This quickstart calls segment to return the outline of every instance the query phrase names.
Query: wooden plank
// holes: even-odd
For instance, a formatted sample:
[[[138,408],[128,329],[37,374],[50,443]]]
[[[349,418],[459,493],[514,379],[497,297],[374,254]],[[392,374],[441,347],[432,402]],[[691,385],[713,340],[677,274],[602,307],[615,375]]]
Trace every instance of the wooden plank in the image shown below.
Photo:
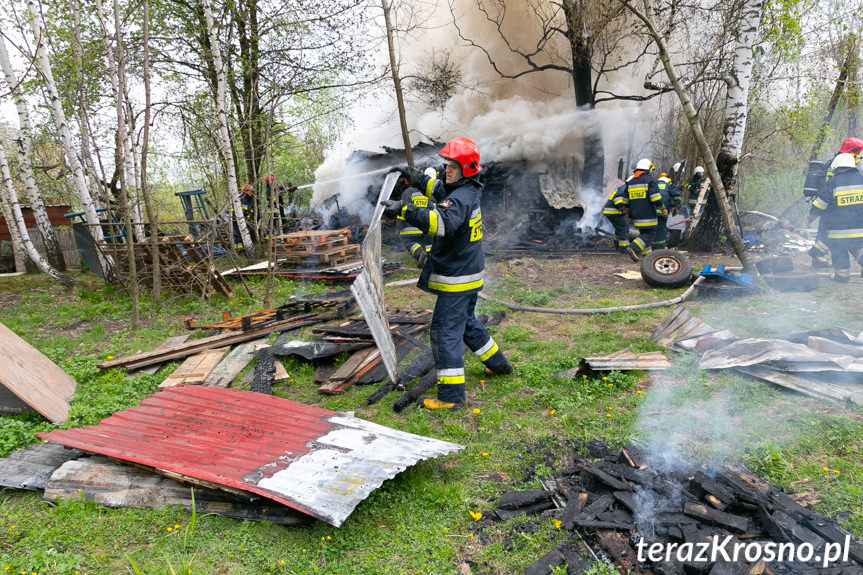
[[[192,492],[189,486],[172,479],[158,475],[148,470],[112,462],[100,455],[67,462],[54,472],[46,484],[43,499],[51,502],[64,497],[79,497],[82,493],[87,499],[112,508],[162,509],[172,505],[180,505],[189,513],[193,509]],[[275,505],[266,506],[247,497],[238,496],[216,489],[194,487],[194,509],[199,514],[213,513],[239,519],[270,522],[285,525],[309,525],[311,518],[288,507]]]
[[[203,350],[210,349],[247,341],[265,336],[276,331],[285,331],[339,318],[339,312],[317,314],[306,320],[299,321],[287,320],[283,323],[279,322],[272,323],[262,328],[247,332],[233,331],[194,340],[163,351],[149,351],[101,363],[96,366],[100,369],[106,369],[123,366],[130,370],[170,360],[183,358]]]
[[[372,346],[355,351],[351,356],[343,365],[339,367],[326,383],[320,386],[317,391],[321,393],[330,394],[336,393],[346,390],[342,386],[356,373],[364,367],[379,359],[381,355],[379,350]]]
[[[257,345],[266,344],[264,339],[243,343],[237,346],[229,352],[204,380],[204,385],[215,387],[229,387],[231,383],[248,364],[251,360],[253,356],[253,352]]]
[[[0,322],[0,384],[28,405],[54,423],[66,421],[70,407],[69,402],[76,388],[76,382],[48,358]]]
[[[190,334],[185,334],[183,335],[175,336],[167,338],[167,339],[153,350],[155,351],[168,349],[176,345],[184,343],[188,338]],[[163,363],[162,363],[143,368],[136,371],[131,375],[136,375],[142,373],[153,375],[162,367]]]
[[[53,472],[65,462],[83,455],[81,451],[70,449],[55,443],[37,443],[14,451],[4,458],[0,458],[0,487],[30,490],[42,490]]]
[[[202,384],[206,378],[220,362],[229,349],[229,347],[206,350],[190,356],[167,377],[158,387],[162,389],[182,384]]]
[[[278,357],[274,357],[275,374],[273,379],[273,383],[278,383],[290,379],[290,375],[286,370]],[[254,373],[254,369],[249,369],[241,381],[241,385],[245,386],[249,385]],[[259,351],[271,345],[264,342],[256,343],[254,351]]]
[[[705,522],[725,528],[734,531],[742,533],[746,532],[749,524],[749,518],[738,516],[727,513],[699,504],[691,502],[686,502],[684,509],[684,513],[689,516],[700,519]]]
[[[639,566],[635,550],[630,547],[628,542],[628,538],[615,531],[609,530],[599,530],[596,534],[597,539],[602,547],[607,551],[618,565],[624,568],[627,572],[636,570]]]

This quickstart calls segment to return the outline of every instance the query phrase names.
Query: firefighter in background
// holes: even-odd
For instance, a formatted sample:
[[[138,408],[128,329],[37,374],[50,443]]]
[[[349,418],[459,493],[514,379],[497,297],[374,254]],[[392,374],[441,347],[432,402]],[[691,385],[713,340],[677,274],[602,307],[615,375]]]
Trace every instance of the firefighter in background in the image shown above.
[[[699,195],[705,181],[704,168],[701,166],[697,166],[694,170],[688,184],[688,202],[689,212],[687,215],[691,217],[695,215],[695,209],[699,202]]]
[[[812,266],[818,268],[824,268],[830,265],[827,259],[828,247],[828,237],[823,217],[819,222],[815,242],[808,252],[812,260]],[[818,174],[807,174],[807,181],[804,187],[804,195],[808,198],[814,199],[825,183],[834,175],[832,170]],[[859,162],[861,152],[863,152],[863,140],[855,137],[845,139],[836,155],[847,153],[852,154],[857,162]]]
[[[466,401],[463,355],[463,344],[467,345],[484,364],[489,375],[511,373],[513,368],[495,342],[475,316],[476,296],[483,286],[484,260],[481,240],[483,235],[479,193],[480,185],[475,176],[481,171],[479,150],[474,142],[467,138],[456,138],[445,145],[439,154],[447,163],[445,169],[445,182],[412,168],[395,167],[412,185],[402,193],[401,201],[386,200],[384,214],[388,217],[402,216],[407,222],[433,238],[431,250],[418,281],[418,288],[437,296],[430,328],[430,337],[437,377],[437,398],[421,398],[420,405],[433,410],[458,410]]]
[[[657,227],[656,236],[653,245],[658,249],[663,249],[666,247],[667,225],[668,216],[669,212],[675,215],[679,212],[679,208],[681,201],[680,193],[677,187],[673,185],[667,175],[663,171],[657,181],[657,186],[659,190],[664,208],[664,216],[662,210],[657,210]]]
[[[651,252],[658,225],[658,213],[667,218],[668,212],[662,203],[661,195],[656,181],[650,173],[655,167],[648,158],[643,158],[637,162],[633,175],[615,195],[614,204],[616,208],[627,207],[634,226],[639,232],[639,236],[633,240],[627,248],[627,252],[633,260],[637,262],[640,255],[645,255]]]
[[[603,211],[603,215],[605,215],[614,228],[614,240],[615,248],[621,252],[627,252],[630,245],[630,227],[626,216],[615,203],[615,198],[624,193],[626,184],[623,184],[615,190],[606,202]]]
[[[403,248],[410,253],[419,269],[423,268],[431,248],[432,239],[415,226],[407,222],[400,214],[397,218],[397,229]],[[422,189],[424,177],[432,178],[430,181],[439,179],[438,171],[431,167],[426,168],[425,171],[403,169],[399,166],[398,170],[406,172],[407,175],[403,174],[405,183],[409,186],[421,189],[423,194],[432,201],[433,190],[429,187]]]
[[[857,169],[855,156],[850,153],[840,153],[833,160],[830,167],[832,174],[814,198],[810,212],[806,219],[807,227],[815,217],[820,217],[826,230],[827,238],[826,242],[832,256],[834,273],[831,278],[840,283],[850,282],[850,261],[849,252],[863,267],[863,175]]]
[[[243,186],[240,192],[240,201],[244,219],[245,218],[251,239],[255,243],[254,220],[254,205],[255,193],[253,184],[248,183]],[[235,213],[235,218],[233,221],[233,233],[236,250],[243,249],[242,240],[237,223]]]

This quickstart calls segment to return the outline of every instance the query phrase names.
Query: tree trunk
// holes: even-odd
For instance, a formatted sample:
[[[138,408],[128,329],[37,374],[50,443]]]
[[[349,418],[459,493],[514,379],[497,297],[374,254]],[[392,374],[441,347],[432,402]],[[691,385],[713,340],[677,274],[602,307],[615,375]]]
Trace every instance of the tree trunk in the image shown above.
[[[401,131],[405,150],[406,161],[408,166],[413,167],[414,165],[409,133],[406,120],[406,114],[401,84],[401,80],[398,69],[398,65],[395,48],[391,18],[391,4],[385,0],[381,0],[381,5],[384,16],[391,72],[396,98]]]
[[[592,111],[594,107],[594,99],[591,61],[593,39],[587,36],[583,15],[585,8],[583,0],[564,0],[562,6],[567,25],[566,35],[569,42],[572,61],[572,77],[575,97],[577,106]],[[584,169],[581,182],[583,187],[599,191],[603,190],[605,157],[602,133],[596,129],[592,128],[583,135],[584,159]]]
[[[226,106],[226,80],[212,13],[208,0],[202,0],[202,6],[207,25],[207,29],[211,48],[210,54],[217,76],[217,89],[216,100],[220,137],[227,178],[228,193],[232,203],[235,217],[246,255],[251,262],[257,262],[257,257],[255,247],[251,239],[243,212],[240,200],[235,166],[233,160],[233,147],[231,143]]]
[[[0,212],[5,220],[10,233],[16,272],[21,272],[26,273],[39,271],[38,269],[29,258],[13,214],[5,193],[0,190]]]
[[[810,161],[816,161],[826,138],[827,133],[837,106],[848,81],[848,77],[853,61],[852,51],[849,50],[841,67],[839,75],[828,105],[827,111],[820,128],[816,140],[810,153]]]
[[[97,243],[101,243],[103,239],[102,231],[98,224],[99,220],[93,200],[88,188],[82,167],[75,149],[59,93],[56,86],[42,31],[41,16],[36,0],[27,0],[30,17],[30,24],[36,47],[37,67],[42,77],[49,101],[57,131],[63,147],[67,163],[72,173],[74,188],[82,205],[88,223],[94,224],[89,228]],[[107,275],[109,272],[107,263],[102,262]]]
[[[18,82],[13,72],[6,48],[4,38],[0,29],[0,64],[6,83],[15,103],[19,120],[19,131],[15,139],[17,155],[21,173],[21,177],[24,182],[36,223],[46,249],[47,259],[51,266],[61,272],[66,271],[65,261],[56,235],[35,180],[32,162],[32,129],[26,104],[20,93]],[[13,227],[10,221],[9,228]]]
[[[713,183],[713,192],[720,211],[722,223],[728,231],[728,236],[735,253],[743,265],[745,271],[758,277],[758,272],[754,265],[744,244],[731,212],[731,208],[722,183],[722,179],[711,149],[701,127],[696,110],[672,63],[668,47],[656,27],[651,0],[642,0],[644,8],[643,12],[634,6],[631,0],[617,0],[645,24],[649,34],[656,43],[665,72],[680,102],[701,155],[705,162],[708,175]]]
[[[151,230],[150,235],[152,264],[153,268],[152,277],[152,298],[157,302],[161,297],[161,266],[158,245],[158,222],[152,204],[147,186],[147,161],[151,112],[150,62],[149,51],[149,25],[150,17],[148,0],[142,0],[143,19],[142,24],[143,76],[145,100],[144,121],[141,150],[141,194],[145,204],[147,215]]]
[[[137,262],[135,252],[135,235],[132,224],[133,211],[130,204],[127,184],[129,175],[134,175],[134,168],[129,173],[128,168],[131,163],[131,150],[127,150],[128,143],[127,128],[125,114],[126,108],[124,100],[126,83],[125,72],[125,58],[121,30],[120,10],[118,1],[114,0],[113,7],[114,14],[117,82],[119,88],[116,93],[116,110],[118,127],[117,132],[116,151],[123,161],[118,163],[125,168],[119,171],[121,203],[124,215],[129,276],[128,281],[128,288],[131,301],[132,327],[136,328],[140,325],[139,304],[139,293],[137,271]]]
[[[50,265],[38,252],[30,239],[18,201],[5,152],[0,145],[0,174],[3,180],[2,192],[11,209],[11,219],[6,219],[10,230],[13,226],[17,226],[20,237],[29,257],[41,270],[63,286],[70,288],[76,285],[75,280],[63,274]]]
[[[748,98],[754,62],[753,47],[757,38],[763,15],[763,0],[745,0],[739,18],[732,68],[726,80],[727,90],[724,111],[723,137],[717,157],[717,165],[724,190],[730,201],[734,200],[739,161],[742,150],[748,115]],[[716,198],[710,197],[701,218],[695,227],[690,238],[685,240],[684,246],[695,251],[709,251],[716,248],[719,243],[723,223]]]
[[[859,109],[861,102],[860,69],[859,47],[858,36],[852,35],[849,40],[849,57],[846,61],[847,65],[848,81],[848,86],[846,96],[847,132],[849,136],[858,134]]]
[[[84,67],[84,60],[83,47],[81,41],[81,6],[79,0],[73,0],[71,4],[72,16],[72,45],[74,50],[77,79],[76,85],[78,102],[76,107],[79,132],[81,136],[81,150],[84,169],[90,176],[90,184],[91,195],[97,202],[101,194],[98,185],[97,173],[90,147],[91,132],[87,115],[88,97],[86,89],[86,77]]]

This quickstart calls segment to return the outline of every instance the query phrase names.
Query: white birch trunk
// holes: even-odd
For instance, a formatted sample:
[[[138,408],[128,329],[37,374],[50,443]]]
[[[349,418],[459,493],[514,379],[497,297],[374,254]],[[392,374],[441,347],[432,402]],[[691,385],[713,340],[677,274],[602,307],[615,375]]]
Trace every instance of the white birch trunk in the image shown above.
[[[11,208],[5,194],[0,188],[0,211],[6,222],[10,233],[16,272],[27,272],[27,265],[30,261],[19,230],[12,213]]]
[[[81,163],[76,152],[58,91],[55,82],[42,31],[41,14],[35,0],[27,0],[28,9],[30,13],[30,24],[36,46],[37,66],[44,82],[57,131],[63,147],[67,163],[72,172],[74,187],[81,203],[88,223],[93,224],[98,224],[99,220],[93,200],[88,188]],[[92,225],[90,230],[97,243],[101,243],[103,239],[102,229],[97,225]]]
[[[43,239],[47,254],[47,258],[52,266],[62,272],[66,269],[62,251],[35,180],[32,163],[32,129],[26,104],[19,90],[19,85],[10,62],[2,34],[3,30],[0,27],[0,63],[5,81],[15,103],[19,120],[19,131],[15,140],[21,175],[24,182],[37,227]]]
[[[2,146],[0,146],[0,174],[3,180],[2,192],[11,209],[11,220],[6,220],[11,230],[12,225],[16,225],[22,242],[30,259],[35,263],[40,270],[65,287],[72,287],[77,283],[73,279],[63,274],[50,265],[38,252],[30,239],[18,201],[6,156]]]
[[[738,32],[734,49],[732,68],[726,80],[727,92],[724,114],[724,127],[720,153],[735,162],[733,172],[736,180],[737,166],[742,150],[748,115],[748,99],[754,64],[754,47],[762,20],[764,0],[745,0],[741,11]],[[731,194],[733,190],[725,190]]]
[[[211,8],[208,0],[202,0],[202,7],[205,15],[211,48],[211,55],[217,75],[217,90],[216,99],[220,137],[227,178],[228,192],[233,208],[238,228],[247,257],[253,262],[257,261],[255,249],[250,236],[240,200],[229,129],[226,102],[226,80]]]

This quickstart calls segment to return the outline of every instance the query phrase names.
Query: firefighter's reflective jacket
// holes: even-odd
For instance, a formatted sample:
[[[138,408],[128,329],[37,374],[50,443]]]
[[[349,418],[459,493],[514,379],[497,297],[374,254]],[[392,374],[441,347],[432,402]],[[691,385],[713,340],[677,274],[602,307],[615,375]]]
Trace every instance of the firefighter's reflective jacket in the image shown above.
[[[618,208],[624,205],[628,206],[633,225],[637,228],[657,226],[657,211],[663,208],[661,196],[656,180],[646,172],[642,172],[628,181],[621,188],[621,193],[615,193],[614,203]]]
[[[483,283],[484,259],[481,240],[483,235],[479,193],[479,184],[471,178],[464,178],[452,184],[443,184],[440,180],[427,176],[422,188],[437,203],[407,211],[404,217],[407,222],[433,238],[431,250],[418,282],[418,286],[425,291],[440,295],[463,295],[481,291]]]
[[[810,217],[822,217],[830,239],[840,239],[863,238],[863,175],[854,167],[841,167],[836,169],[834,175],[828,178],[824,186],[813,200]]]

